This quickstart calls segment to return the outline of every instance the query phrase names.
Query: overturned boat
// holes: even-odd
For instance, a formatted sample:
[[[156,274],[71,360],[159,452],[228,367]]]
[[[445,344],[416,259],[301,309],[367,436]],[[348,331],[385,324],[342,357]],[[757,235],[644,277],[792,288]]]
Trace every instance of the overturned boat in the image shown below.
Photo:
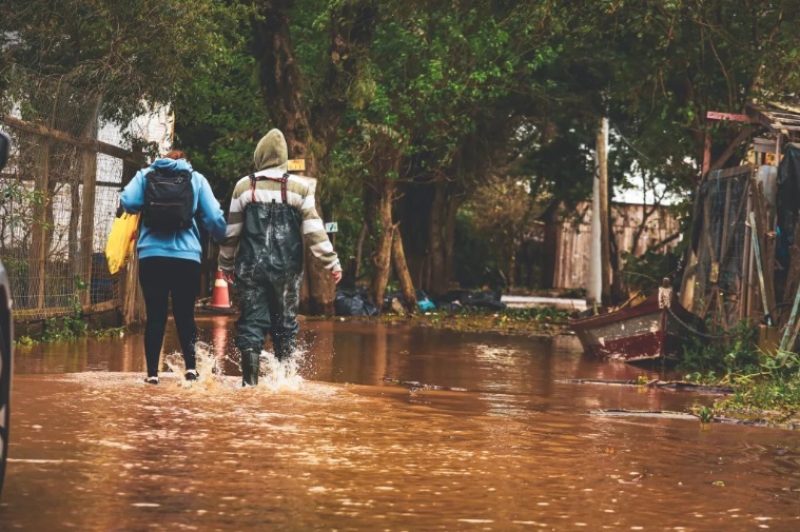
[[[672,287],[660,287],[657,293],[646,298],[637,304],[633,303],[605,313],[571,320],[570,325],[579,339],[586,353],[599,357],[622,360],[628,362],[643,362],[660,360],[677,359],[682,344],[697,327],[698,318],[685,309],[673,298]]]

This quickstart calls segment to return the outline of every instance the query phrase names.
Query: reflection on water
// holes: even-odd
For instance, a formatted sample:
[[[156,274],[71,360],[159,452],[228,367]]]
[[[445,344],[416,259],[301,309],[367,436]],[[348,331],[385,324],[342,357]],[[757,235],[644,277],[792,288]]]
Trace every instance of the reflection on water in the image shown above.
[[[800,528],[800,437],[793,432],[721,426],[702,431],[697,424],[671,420],[600,418],[585,414],[592,408],[682,409],[701,398],[665,391],[568,385],[557,381],[576,377],[635,378],[642,370],[618,364],[601,364],[580,356],[573,338],[542,341],[391,326],[327,321],[305,323],[305,357],[295,373],[268,358],[264,362],[273,386],[240,389],[228,318],[202,320],[202,340],[208,344],[201,383],[186,388],[175,374],[165,373],[159,387],[144,385],[140,337],[35,347],[18,353],[15,382],[12,459],[0,510],[0,529],[24,528],[34,530],[245,529],[249,528],[407,530],[436,529],[547,529],[794,530]],[[177,348],[176,338],[169,337],[166,351]],[[212,376],[210,369],[216,363],[224,372]],[[294,387],[274,386],[293,379]],[[419,383],[402,387],[389,382]]]

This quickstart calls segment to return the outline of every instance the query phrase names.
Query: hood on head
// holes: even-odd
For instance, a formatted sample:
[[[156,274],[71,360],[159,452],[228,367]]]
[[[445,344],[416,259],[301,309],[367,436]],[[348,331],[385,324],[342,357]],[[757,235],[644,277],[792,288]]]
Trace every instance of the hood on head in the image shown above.
[[[152,168],[157,168],[169,171],[170,172],[187,171],[191,172],[193,171],[192,167],[186,159],[179,159],[161,158],[154,161],[151,165]]]
[[[272,129],[259,141],[255,150],[254,157],[255,169],[258,171],[273,168],[281,170],[285,172],[288,170],[288,147],[283,133],[278,129]]]

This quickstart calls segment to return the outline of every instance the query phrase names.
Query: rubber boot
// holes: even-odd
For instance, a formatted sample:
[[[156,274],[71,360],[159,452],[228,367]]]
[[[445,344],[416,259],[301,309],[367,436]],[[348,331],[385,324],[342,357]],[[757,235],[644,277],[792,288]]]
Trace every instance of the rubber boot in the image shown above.
[[[279,362],[282,362],[290,358],[296,349],[296,340],[292,334],[278,334],[274,335],[273,340],[274,353]]]
[[[285,358],[284,341],[280,335],[273,335],[273,350],[275,357],[279,362],[283,362]]]
[[[282,343],[283,355],[284,356],[283,360],[286,360],[292,357],[297,347],[296,337],[293,335],[288,335]]]
[[[259,353],[255,351],[247,351],[242,353],[241,358],[242,382],[242,386],[256,386],[258,382],[260,364],[259,361]]]

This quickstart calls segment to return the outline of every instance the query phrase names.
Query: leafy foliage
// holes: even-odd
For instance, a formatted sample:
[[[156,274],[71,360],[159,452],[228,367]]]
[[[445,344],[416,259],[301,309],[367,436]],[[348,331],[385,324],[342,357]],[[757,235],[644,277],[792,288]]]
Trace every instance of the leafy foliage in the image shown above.
[[[760,354],[757,348],[757,329],[746,323],[742,322],[729,332],[727,338],[714,341],[694,336],[687,338],[687,344],[684,348],[679,366],[683,371],[692,372],[687,375],[688,380],[712,382],[719,379],[729,381],[741,375],[757,372],[761,358]]]
[[[74,87],[77,94],[100,96],[104,103],[103,110],[106,117],[124,121],[143,111],[145,103],[167,103],[173,100],[180,86],[192,78],[217,45],[218,28],[228,20],[227,9],[211,0],[135,0],[124,2],[109,0],[67,0],[56,2],[40,0],[6,0],[0,8],[0,68],[5,85],[14,78],[11,66],[22,66],[41,79],[55,79]],[[24,100],[24,90],[11,95]]]
[[[225,17],[214,34],[215,44],[206,61],[193,70],[191,78],[177,88],[173,106],[176,114],[176,143],[187,151],[194,167],[209,177],[218,195],[224,196],[238,178],[252,170],[253,147],[270,126],[260,92],[256,71],[256,61],[250,51],[250,20],[254,15],[253,9],[244,4],[232,2],[225,9]]]

